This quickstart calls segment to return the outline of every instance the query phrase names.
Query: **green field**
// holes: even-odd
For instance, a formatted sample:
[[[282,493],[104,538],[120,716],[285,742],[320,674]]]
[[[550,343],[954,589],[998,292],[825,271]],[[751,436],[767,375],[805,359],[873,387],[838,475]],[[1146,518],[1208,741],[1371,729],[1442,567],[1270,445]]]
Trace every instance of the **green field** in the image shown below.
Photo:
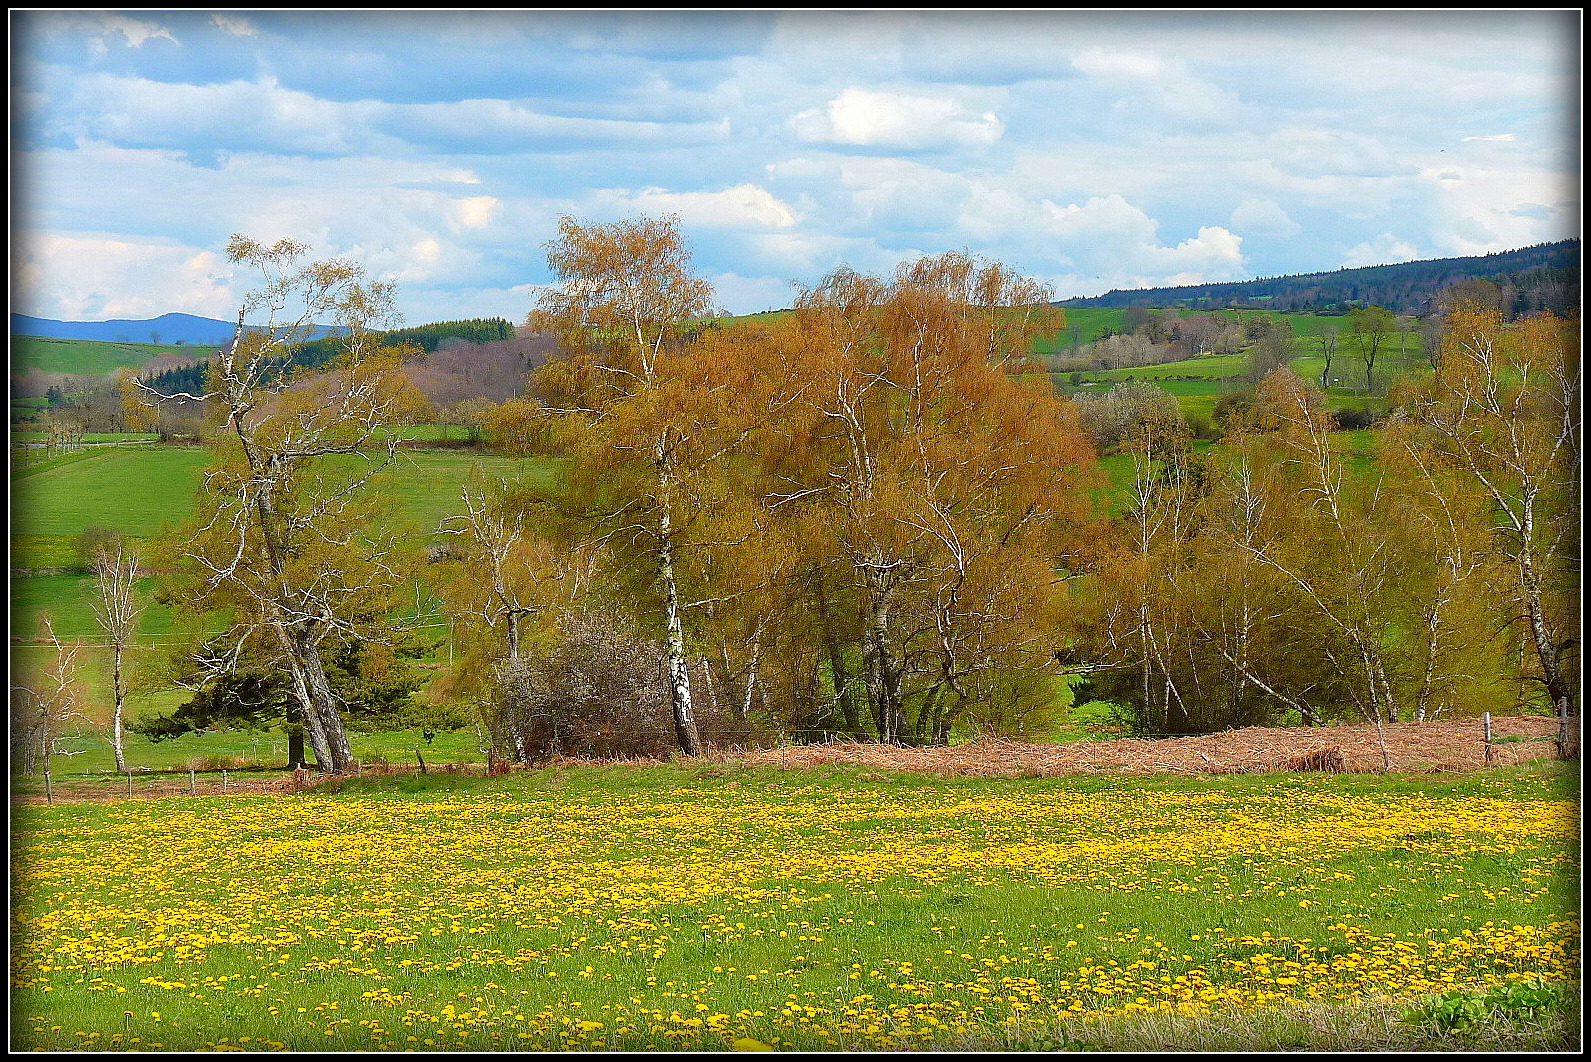
[[[192,513],[193,495],[211,455],[201,447],[136,446],[84,449],[49,467],[29,466],[12,478],[13,568],[51,567],[31,559],[37,551],[59,550],[89,528],[102,527],[136,538],[148,538],[179,524]],[[460,489],[472,465],[495,477],[543,479],[556,475],[557,463],[534,458],[517,459],[465,450],[401,450],[395,465],[383,474],[374,489],[388,494],[395,502],[400,517],[429,532],[442,517],[458,510]]]
[[[104,528],[138,539],[149,539],[166,527],[177,527],[192,512],[193,494],[209,455],[202,448],[146,446],[87,449],[46,467],[29,467],[13,478],[11,541],[11,627],[13,665],[24,660],[43,660],[43,647],[15,644],[42,636],[40,616],[48,612],[58,638],[86,640],[85,662],[96,666],[89,674],[89,703],[102,706],[108,699],[99,650],[93,647],[102,636],[93,612],[94,582],[85,572],[79,537],[89,528]],[[410,530],[417,550],[444,518],[460,511],[460,487],[474,466],[497,478],[549,483],[560,474],[561,462],[538,458],[511,458],[457,449],[401,450],[394,466],[382,473],[372,487],[392,503],[397,524]],[[173,622],[170,609],[151,600],[153,579],[142,580],[144,612],[139,631],[140,645],[153,649],[164,642]],[[132,701],[132,715],[169,710],[188,696],[170,691]]]
[[[92,376],[105,376],[121,368],[141,369],[157,357],[169,355],[191,360],[198,360],[211,356],[217,348],[212,345],[161,345],[136,341],[112,342],[14,335],[10,339],[12,375],[17,376],[33,368],[47,373]]]
[[[19,808],[13,812],[13,1049],[563,1050],[980,1050],[1112,1047],[1139,1022],[1252,1030],[1258,1015],[1276,1016],[1237,1047],[1454,1047],[1466,1042],[1415,1023],[1422,1000],[1504,984],[1556,1002],[1523,1033],[1494,1018],[1473,1048],[1578,1046],[1568,1007],[1579,968],[1577,774],[1562,763],[1469,775],[943,778],[838,767],[798,773],[712,762],[661,766],[538,770],[492,779],[433,773],[349,779],[297,795],[198,796]],[[1377,1039],[1336,1031],[1343,1016],[1387,1014]]]

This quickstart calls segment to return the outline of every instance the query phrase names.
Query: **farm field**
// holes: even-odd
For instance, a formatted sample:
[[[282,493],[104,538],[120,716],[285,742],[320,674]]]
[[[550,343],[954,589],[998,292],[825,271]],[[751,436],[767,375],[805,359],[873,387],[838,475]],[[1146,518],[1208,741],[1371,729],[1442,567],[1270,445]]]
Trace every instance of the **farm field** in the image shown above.
[[[553,768],[488,779],[444,775],[353,778],[293,795],[194,797],[18,808],[13,851],[13,1049],[728,1049],[1023,1049],[1109,1045],[1134,1020],[1216,1024],[1260,1013],[1305,1012],[1288,1045],[1377,1049],[1383,1042],[1334,1043],[1323,1015],[1380,1007],[1389,1034],[1417,1044],[1425,1034],[1399,1017],[1437,993],[1506,983],[1559,999],[1579,966],[1577,776],[1564,764],[1544,764],[1467,774],[954,779],[844,767],[783,771],[726,764]],[[1543,1046],[1562,1048],[1574,1033],[1560,1029]]]
[[[165,345],[137,342],[118,342],[17,335],[11,337],[11,372],[15,376],[34,368],[42,372],[90,376],[103,376],[122,368],[141,369],[159,357],[192,361],[211,356],[217,348],[210,345]]]
[[[97,633],[91,610],[92,579],[85,575],[59,571],[83,564],[77,539],[90,528],[103,528],[144,540],[175,526],[191,515],[193,495],[210,455],[202,448],[141,445],[80,452],[49,468],[28,467],[12,478],[13,510],[11,525],[12,609],[13,637],[36,637],[39,611],[48,608],[62,637],[90,637]],[[460,489],[472,467],[480,467],[487,475],[545,482],[558,474],[559,464],[551,460],[510,458],[464,450],[425,449],[402,451],[394,468],[383,474],[379,488],[393,504],[397,517],[422,537],[435,531],[439,521],[458,510]],[[154,604],[144,618],[144,634],[157,636],[169,626],[169,616]]]

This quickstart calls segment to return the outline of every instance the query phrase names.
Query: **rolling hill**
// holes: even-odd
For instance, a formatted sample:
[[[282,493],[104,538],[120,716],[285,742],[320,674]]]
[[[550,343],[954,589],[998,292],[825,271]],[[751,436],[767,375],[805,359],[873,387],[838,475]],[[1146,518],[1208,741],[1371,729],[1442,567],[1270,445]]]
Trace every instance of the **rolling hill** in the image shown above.
[[[1540,309],[1563,313],[1579,306],[1581,242],[1574,239],[1486,255],[1417,261],[1235,282],[1110,291],[1103,295],[1062,300],[1055,304],[1064,307],[1120,308],[1130,306],[1201,309],[1237,307],[1293,311],[1341,312],[1351,305],[1377,304],[1402,314],[1424,314],[1440,291],[1464,280],[1479,279],[1496,283],[1513,303],[1509,308],[1514,314]]]

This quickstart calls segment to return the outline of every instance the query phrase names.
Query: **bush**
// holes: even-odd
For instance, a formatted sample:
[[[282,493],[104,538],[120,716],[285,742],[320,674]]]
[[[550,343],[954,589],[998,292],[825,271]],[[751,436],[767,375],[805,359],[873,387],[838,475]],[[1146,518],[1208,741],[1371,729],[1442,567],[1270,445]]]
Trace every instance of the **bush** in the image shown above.
[[[629,623],[608,612],[588,611],[567,614],[552,644],[540,652],[498,663],[495,673],[497,696],[487,721],[495,744],[514,751],[517,758],[534,763],[554,755],[590,757],[662,757],[675,748],[666,656],[658,644],[642,639]]]
[[[1368,429],[1376,423],[1377,418],[1374,412],[1368,409],[1341,408],[1330,412],[1337,430],[1347,431]]]
[[[666,651],[659,642],[645,638],[629,619],[604,609],[567,611],[560,619],[558,631],[539,648],[517,661],[500,660],[494,668],[495,698],[481,709],[498,757],[534,763],[558,755],[587,758],[665,758],[679,749],[673,718],[673,698]],[[717,706],[734,701],[726,689],[709,690],[704,684],[713,680],[702,669],[692,668],[693,712],[703,745],[752,741],[754,727]]]

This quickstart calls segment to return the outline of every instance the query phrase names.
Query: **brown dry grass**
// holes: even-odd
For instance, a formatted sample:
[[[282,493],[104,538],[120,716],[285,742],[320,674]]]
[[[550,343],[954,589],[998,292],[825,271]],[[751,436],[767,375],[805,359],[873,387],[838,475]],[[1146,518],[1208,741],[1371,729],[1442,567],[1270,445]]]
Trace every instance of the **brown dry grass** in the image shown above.
[[[1312,770],[1366,772],[1384,769],[1378,730],[1371,725],[1310,728],[1248,728],[1188,738],[1130,739],[1062,744],[1035,744],[990,738],[958,746],[912,749],[862,743],[798,746],[723,756],[744,764],[802,768],[838,764],[946,775],[1043,777],[1080,773],[1238,773]],[[1396,724],[1385,727],[1386,750],[1393,771],[1450,771],[1479,769],[1486,766],[1483,728],[1480,719]],[[1494,745],[1496,765],[1507,765],[1553,756],[1558,722],[1546,717],[1508,717],[1493,719],[1493,738],[1523,737],[1530,740]]]
[[[1047,777],[1079,773],[1196,774],[1314,771],[1375,772],[1383,769],[1381,746],[1374,725],[1311,728],[1249,728],[1189,738],[1125,739],[1057,744],[1036,744],[991,738],[948,747],[906,748],[870,743],[791,746],[765,750],[715,749],[693,762],[802,769],[835,764],[952,776]],[[1487,767],[1481,720],[1392,724],[1385,728],[1386,747],[1393,771],[1473,771]],[[1494,765],[1505,766],[1554,756],[1557,720],[1544,717],[1503,717],[1493,719],[1493,737],[1527,739],[1494,745]],[[197,780],[198,795],[288,794],[315,787],[331,778],[314,772],[249,772],[232,774],[224,791],[214,774]],[[55,802],[127,800],[126,780],[118,776],[92,780],[58,781],[53,789]],[[189,795],[189,780],[177,773],[136,778],[135,799]],[[540,767],[645,766],[665,761],[631,758],[592,760],[555,756]],[[446,774],[488,774],[484,764],[435,764],[429,771]],[[363,766],[362,773],[373,776],[415,772],[418,768],[381,763]],[[43,803],[43,793],[13,794],[13,803]]]

